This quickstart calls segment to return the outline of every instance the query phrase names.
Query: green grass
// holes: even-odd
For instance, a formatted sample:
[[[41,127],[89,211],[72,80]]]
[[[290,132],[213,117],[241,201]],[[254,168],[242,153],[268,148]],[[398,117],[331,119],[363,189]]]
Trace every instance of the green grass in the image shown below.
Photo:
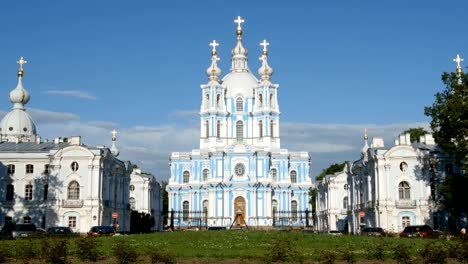
[[[386,259],[391,258],[393,248],[398,245],[403,244],[408,247],[411,256],[418,256],[419,252],[423,250],[426,244],[435,241],[427,239],[380,238],[352,236],[331,236],[323,234],[317,234],[297,232],[258,231],[228,230],[226,231],[189,231],[167,232],[109,237],[102,237],[97,239],[101,256],[109,257],[113,255],[112,250],[118,240],[124,240],[128,243],[134,245],[139,256],[148,256],[148,249],[161,249],[179,259],[207,258],[212,259],[265,259],[272,251],[276,250],[275,245],[281,245],[280,241],[291,244],[297,250],[297,254],[301,259],[320,260],[325,252],[333,251],[342,254],[347,251],[352,253],[358,259],[372,259],[371,253],[381,250]],[[11,241],[0,241],[2,247],[10,248],[14,257],[17,248],[21,248],[25,241],[20,239]],[[76,250],[74,239],[70,239],[68,249],[69,255],[75,254]],[[28,242],[40,248],[41,239],[33,239]],[[456,241],[440,241],[441,243],[452,244]]]

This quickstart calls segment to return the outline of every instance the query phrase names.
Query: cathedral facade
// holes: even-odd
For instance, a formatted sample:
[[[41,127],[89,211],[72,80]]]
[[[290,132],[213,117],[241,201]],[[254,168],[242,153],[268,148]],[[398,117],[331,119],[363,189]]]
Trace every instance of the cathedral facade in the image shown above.
[[[280,113],[278,101],[279,85],[272,83],[270,79],[273,72],[267,61],[269,43],[264,40],[260,45],[264,47],[261,57],[262,65],[258,70],[259,80],[248,67],[247,49],[242,46],[242,30],[241,25],[244,21],[239,17],[234,21],[238,24],[236,32],[238,41],[232,50],[231,67],[230,72],[220,79],[221,71],[217,64],[218,59],[216,48],[218,43],[212,41],[212,63],[206,72],[209,79],[208,83],[201,85],[200,134],[200,148],[189,152],[173,152],[170,157],[171,175],[166,188],[169,194],[169,210],[181,212],[181,217],[172,217],[171,222],[178,226],[185,227],[197,225],[199,220],[191,212],[202,212],[204,225],[211,226],[247,225],[260,227],[277,225],[302,226],[306,225],[306,219],[297,212],[310,210],[308,191],[312,184],[309,174],[310,160],[308,152],[293,152],[280,148]]]

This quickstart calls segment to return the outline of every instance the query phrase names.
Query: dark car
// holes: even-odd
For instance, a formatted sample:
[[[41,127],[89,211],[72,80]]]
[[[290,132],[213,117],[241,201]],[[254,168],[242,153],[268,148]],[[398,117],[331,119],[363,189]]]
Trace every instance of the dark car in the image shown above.
[[[380,237],[385,236],[385,234],[384,230],[380,227],[364,227],[361,231],[361,235],[364,236],[375,236]]]
[[[32,224],[9,224],[4,226],[0,233],[2,238],[9,239],[26,237],[34,235],[36,235],[37,231],[36,225]]]
[[[111,226],[93,226],[88,233],[91,236],[100,236],[107,235],[112,236],[116,234],[116,233],[115,229]]]
[[[439,231],[435,230],[433,230],[430,226],[426,225],[413,225],[411,226],[406,226],[404,230],[400,233],[400,237],[404,237],[415,238],[413,237],[420,238],[436,238],[443,237],[443,233]]]
[[[56,227],[52,227],[48,228],[47,233],[48,236],[52,236],[67,237],[75,236],[75,234],[73,231],[70,227],[62,226],[54,226]]]

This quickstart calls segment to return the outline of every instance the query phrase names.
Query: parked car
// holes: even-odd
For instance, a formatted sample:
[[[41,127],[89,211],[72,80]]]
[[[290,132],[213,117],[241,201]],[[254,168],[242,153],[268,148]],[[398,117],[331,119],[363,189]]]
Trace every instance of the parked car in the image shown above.
[[[116,235],[116,233],[115,229],[111,226],[93,226],[88,233],[88,235],[95,236],[100,236],[107,235],[111,236]]]
[[[12,232],[8,234],[4,234],[7,236],[11,236],[11,238],[19,238],[31,236],[37,234],[37,229],[35,225],[33,224],[14,224],[10,229],[5,231],[5,233]]]
[[[363,236],[375,236],[380,237],[385,236],[385,234],[384,230],[380,227],[364,227],[361,231],[360,235],[361,234]]]
[[[56,227],[52,227],[48,228],[47,233],[48,236],[52,236],[67,237],[75,236],[75,234],[71,228],[66,226],[54,226]]]
[[[426,225],[413,225],[411,226],[406,226],[404,230],[400,233],[400,237],[405,237],[412,238],[416,237],[423,238],[442,238],[444,235],[441,231],[433,230],[430,226]]]

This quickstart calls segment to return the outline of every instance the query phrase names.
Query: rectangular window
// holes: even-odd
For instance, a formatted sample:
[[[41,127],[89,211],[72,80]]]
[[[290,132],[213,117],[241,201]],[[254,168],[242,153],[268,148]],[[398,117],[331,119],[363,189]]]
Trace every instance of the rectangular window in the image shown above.
[[[71,228],[76,228],[76,223],[77,219],[76,216],[69,216],[68,219],[68,226]]]
[[[23,223],[26,224],[31,224],[32,222],[31,217],[27,216],[23,217]]]
[[[30,184],[29,184],[25,186],[25,200],[32,200],[33,196],[33,186]]]
[[[10,184],[8,186],[7,184],[6,193],[6,199],[7,201],[11,201],[14,200],[14,185]]]
[[[50,172],[50,165],[49,164],[45,164],[44,167],[44,174],[49,174]]]
[[[9,164],[7,168],[8,170],[8,174],[12,175],[13,174],[15,173],[15,165],[13,164]]]
[[[47,200],[48,196],[48,184],[46,184],[44,185],[43,196],[43,200]]]
[[[32,174],[34,171],[34,166],[31,164],[27,164],[26,167],[26,173],[28,174]]]

